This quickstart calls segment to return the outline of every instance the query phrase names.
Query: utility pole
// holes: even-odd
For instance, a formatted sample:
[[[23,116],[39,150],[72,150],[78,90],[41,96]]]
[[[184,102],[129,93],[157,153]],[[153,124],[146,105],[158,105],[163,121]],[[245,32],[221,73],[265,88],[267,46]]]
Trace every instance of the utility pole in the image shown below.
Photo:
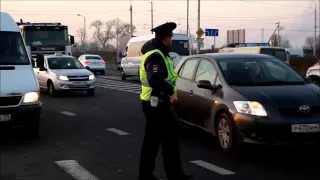
[[[278,34],[277,38],[278,42],[278,47],[280,47],[280,22],[275,23],[277,24],[277,30]]]
[[[198,0],[198,31],[200,28],[200,0]],[[197,35],[198,40],[197,41],[197,54],[200,54],[200,44],[199,39],[202,37],[199,35]]]
[[[151,0],[151,29],[153,29],[153,3]],[[153,34],[152,30],[151,33]]]
[[[316,22],[317,14],[316,5],[315,7],[315,14],[314,29],[314,33],[313,48],[313,55],[316,56],[316,28],[317,22],[316,24],[317,20]]]
[[[319,50],[318,48],[318,53],[320,53],[320,1],[318,1],[319,8],[318,12],[319,10],[318,14],[319,12],[319,18],[318,16],[319,20],[318,24],[319,28],[318,26],[319,31],[318,38],[319,38],[318,42]]]
[[[84,23],[83,32],[84,30],[83,35],[84,36],[83,39],[84,37],[83,42],[83,47],[84,51],[83,49],[84,53],[83,51],[84,55],[86,51],[86,34],[87,36],[86,27],[86,17],[80,14],[76,14],[80,17],[82,16],[84,19]]]
[[[188,36],[189,34],[189,0],[187,0],[187,24],[186,22],[187,26],[187,32],[186,30]],[[319,10],[319,12],[320,12],[320,11]]]
[[[131,0],[130,1],[130,33],[132,38],[133,34],[133,26],[132,13],[132,4]]]

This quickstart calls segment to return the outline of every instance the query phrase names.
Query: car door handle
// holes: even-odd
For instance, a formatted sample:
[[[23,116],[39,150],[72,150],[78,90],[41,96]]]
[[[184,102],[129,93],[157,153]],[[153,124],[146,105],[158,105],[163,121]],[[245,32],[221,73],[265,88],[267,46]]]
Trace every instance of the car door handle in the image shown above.
[[[191,96],[194,94],[193,90],[190,90],[189,93],[190,97]]]

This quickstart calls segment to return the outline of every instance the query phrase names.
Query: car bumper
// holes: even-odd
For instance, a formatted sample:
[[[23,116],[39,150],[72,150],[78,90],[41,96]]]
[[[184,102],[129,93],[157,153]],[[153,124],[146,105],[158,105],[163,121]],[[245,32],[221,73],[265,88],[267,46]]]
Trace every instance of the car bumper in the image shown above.
[[[85,68],[89,69],[87,70],[97,71],[101,71],[106,69],[105,65],[94,66],[86,65]]]
[[[22,105],[18,107],[6,108],[1,108],[0,111],[0,115],[5,115],[10,114],[11,116],[11,121],[1,122],[0,123],[1,126],[9,124],[24,124],[24,122],[28,122],[27,121],[36,119],[40,117],[42,109],[41,104],[36,104],[34,105]]]
[[[96,85],[96,80],[84,81],[64,81],[58,80],[54,82],[54,86],[56,91],[72,91],[83,90],[94,89]],[[79,84],[82,83],[84,84]]]
[[[280,145],[295,145],[316,144],[320,144],[320,132],[306,133],[298,133],[292,132],[291,128],[292,124],[297,124],[296,122],[288,120],[285,123],[281,122],[276,122],[267,118],[258,118],[255,116],[246,115],[238,113],[233,115],[234,117],[237,128],[237,132],[239,136],[244,142],[257,144]],[[311,122],[314,123],[320,123],[320,118],[317,122]],[[304,122],[300,124],[305,124]]]

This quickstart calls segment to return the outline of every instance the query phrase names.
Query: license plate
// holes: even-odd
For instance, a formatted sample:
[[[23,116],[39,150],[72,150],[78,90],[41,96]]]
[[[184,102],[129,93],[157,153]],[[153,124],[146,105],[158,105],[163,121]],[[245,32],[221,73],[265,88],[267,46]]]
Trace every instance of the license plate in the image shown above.
[[[73,82],[73,85],[77,86],[86,85],[86,82]]]
[[[297,133],[301,133],[316,132],[320,132],[320,124],[294,124],[296,125],[292,125],[291,128],[292,132]]]
[[[11,114],[3,114],[5,115],[0,115],[0,122],[6,121],[10,121],[11,119]]]

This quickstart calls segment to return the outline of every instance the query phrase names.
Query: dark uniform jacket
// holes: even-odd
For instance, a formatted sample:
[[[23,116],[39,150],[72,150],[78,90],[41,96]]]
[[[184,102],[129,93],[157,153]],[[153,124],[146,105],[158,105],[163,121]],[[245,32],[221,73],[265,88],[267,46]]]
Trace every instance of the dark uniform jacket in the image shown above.
[[[160,100],[164,100],[165,101],[169,100],[169,97],[174,94],[174,86],[164,80],[167,78],[168,74],[167,68],[164,60],[162,56],[158,53],[153,53],[145,60],[145,64],[144,64],[149,84],[153,89],[151,95],[151,96],[155,96],[159,97]],[[144,44],[141,50],[142,54],[144,54],[148,52],[149,51],[156,49],[160,50],[165,56],[169,56],[168,53],[170,52],[169,48],[162,43],[162,42],[155,39],[152,39]]]

